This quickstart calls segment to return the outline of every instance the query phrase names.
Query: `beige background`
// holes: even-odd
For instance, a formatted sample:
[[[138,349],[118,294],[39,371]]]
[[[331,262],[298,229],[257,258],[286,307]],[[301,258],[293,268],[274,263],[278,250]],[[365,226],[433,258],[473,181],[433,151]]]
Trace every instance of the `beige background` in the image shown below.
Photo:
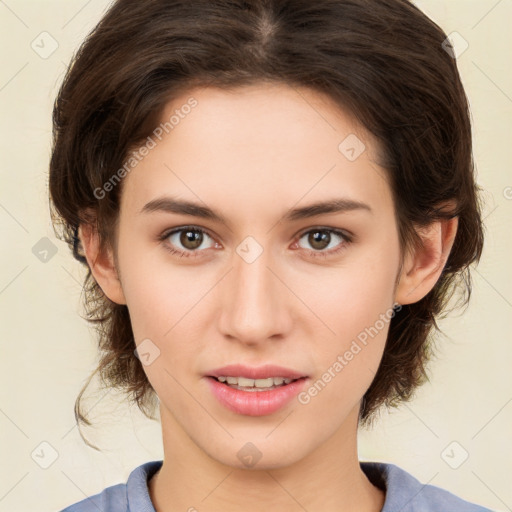
[[[95,336],[80,315],[80,284],[84,271],[52,233],[47,198],[47,170],[50,151],[52,102],[72,53],[101,16],[108,4],[105,0],[26,1],[0,0],[0,25],[2,60],[0,71],[1,148],[0,209],[1,248],[0,297],[1,380],[0,393],[0,512],[54,511],[124,480],[138,464],[163,457],[159,423],[145,419],[139,411],[116,401],[115,393],[92,395],[90,400],[96,427],[84,430],[87,437],[104,449],[101,454],[84,445],[74,424],[73,406],[76,395],[95,363]],[[512,273],[510,269],[512,197],[511,147],[512,137],[512,75],[510,69],[512,2],[508,0],[422,0],[417,4],[449,34],[456,30],[470,45],[458,58],[458,65],[471,103],[478,181],[485,189],[487,240],[482,262],[473,274],[474,294],[467,312],[440,323],[448,336],[439,340],[440,358],[431,365],[431,382],[419,390],[415,400],[390,414],[385,413],[373,432],[360,432],[360,459],[391,462],[414,474],[420,481],[443,487],[462,497],[499,511],[512,510],[512,388],[511,383]],[[31,250],[43,237],[47,236],[58,250],[45,264]],[[47,31],[59,46],[51,55],[40,56],[30,45],[39,44],[38,52],[51,51],[52,40],[43,33]],[[456,470],[449,466],[460,463],[467,451],[468,457]]]

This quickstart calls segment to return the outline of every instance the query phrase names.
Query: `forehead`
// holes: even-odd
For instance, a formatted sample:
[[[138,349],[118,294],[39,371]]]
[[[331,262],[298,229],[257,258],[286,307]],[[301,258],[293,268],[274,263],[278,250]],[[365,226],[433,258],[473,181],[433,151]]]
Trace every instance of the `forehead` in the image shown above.
[[[342,196],[369,203],[389,202],[390,194],[385,170],[377,164],[379,145],[355,120],[328,97],[310,89],[264,83],[227,90],[209,87],[192,89],[169,102],[162,111],[160,122],[151,135],[152,147],[126,178],[123,200],[125,207],[141,209],[147,202],[167,193],[197,202],[203,201],[218,210],[261,214],[278,203],[289,208],[301,202],[312,202],[325,197]]]

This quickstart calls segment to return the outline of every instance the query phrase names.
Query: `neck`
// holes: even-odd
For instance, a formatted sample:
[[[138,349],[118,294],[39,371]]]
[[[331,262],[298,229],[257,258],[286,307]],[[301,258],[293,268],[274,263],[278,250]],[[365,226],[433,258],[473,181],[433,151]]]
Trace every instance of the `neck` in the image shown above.
[[[162,467],[149,482],[150,497],[157,512],[193,511],[210,512],[227,512],[243,510],[250,512],[270,512],[283,510],[317,512],[328,510],[341,510],[345,512],[381,512],[386,493],[373,485],[360,468],[357,452],[357,409],[347,420],[347,425],[335,433],[322,445],[302,459],[287,465],[257,469],[238,468],[220,463],[200,449],[181,428],[170,413],[161,408],[164,449],[164,461]]]

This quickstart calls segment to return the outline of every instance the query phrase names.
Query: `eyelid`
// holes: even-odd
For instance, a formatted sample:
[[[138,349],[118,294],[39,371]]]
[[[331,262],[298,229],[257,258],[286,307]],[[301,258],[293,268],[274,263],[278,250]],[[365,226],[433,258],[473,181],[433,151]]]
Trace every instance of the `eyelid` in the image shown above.
[[[350,240],[354,239],[355,235],[351,232],[345,229],[337,228],[330,226],[314,225],[316,226],[309,227],[300,232],[295,236],[301,238],[305,234],[311,231],[316,231],[314,230],[323,231],[329,231],[344,237],[345,239]]]

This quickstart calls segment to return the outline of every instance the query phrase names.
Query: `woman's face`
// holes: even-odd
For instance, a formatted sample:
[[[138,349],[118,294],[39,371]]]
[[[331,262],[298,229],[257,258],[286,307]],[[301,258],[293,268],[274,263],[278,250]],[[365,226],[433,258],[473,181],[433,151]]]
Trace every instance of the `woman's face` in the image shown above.
[[[124,178],[117,243],[118,269],[143,367],[159,398],[164,435],[190,440],[216,461],[238,467],[278,468],[319,452],[326,442],[354,447],[360,401],[373,380],[382,356],[392,311],[400,253],[392,197],[384,169],[376,164],[376,143],[328,99],[312,91],[274,84],[239,88],[230,92],[212,88],[195,89],[170,103],[160,119],[168,124],[156,130],[138,156],[142,159]],[[267,391],[235,389],[231,386],[255,384],[249,381],[220,382],[211,376],[260,377],[255,386],[269,386],[269,378],[287,376],[302,379]],[[320,202],[338,202],[339,209],[327,212],[307,207]],[[198,205],[192,215],[172,206],[172,200]],[[283,367],[260,373],[250,373],[268,365]],[[242,365],[248,368],[221,369],[228,365]],[[171,254],[171,248],[186,254]]]

